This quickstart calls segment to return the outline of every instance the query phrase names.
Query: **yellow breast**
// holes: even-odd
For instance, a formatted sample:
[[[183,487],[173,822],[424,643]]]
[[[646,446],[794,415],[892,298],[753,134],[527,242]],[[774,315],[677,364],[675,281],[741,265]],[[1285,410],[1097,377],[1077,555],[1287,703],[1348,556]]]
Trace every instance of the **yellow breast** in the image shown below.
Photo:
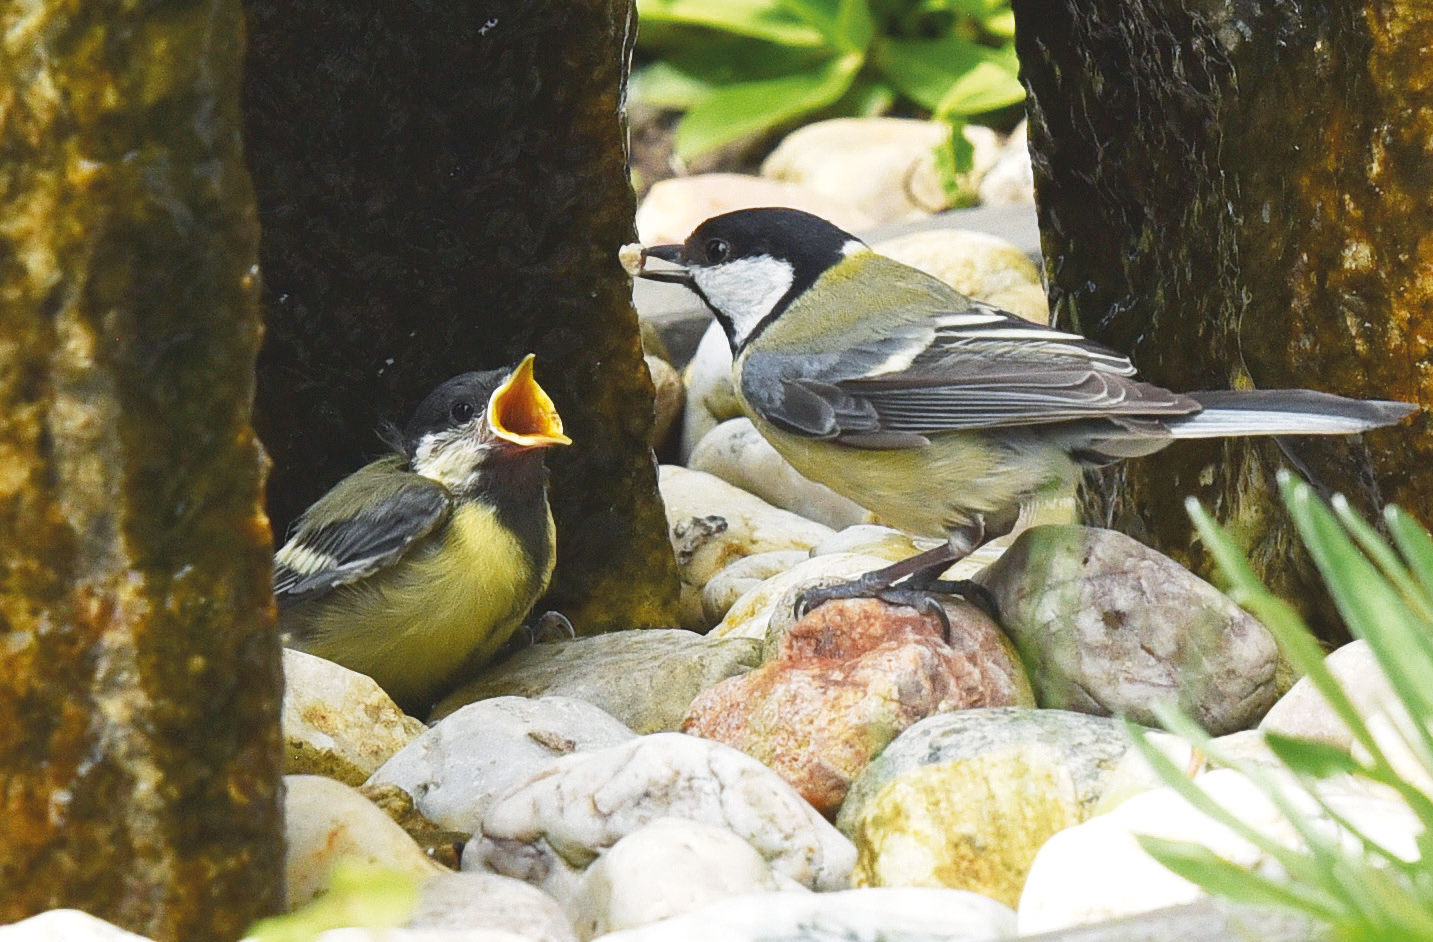
[[[395,564],[355,584],[345,586],[285,614],[285,629],[291,630],[301,623],[302,649],[371,676],[405,709],[423,709],[448,689],[465,667],[478,665],[492,656],[511,636],[547,585],[554,565],[552,552],[538,554],[547,561],[541,572],[534,569],[532,558],[508,529],[500,525],[491,508],[471,501],[458,505],[444,531],[413,549]],[[553,522],[548,512],[546,537],[550,549],[554,536]]]

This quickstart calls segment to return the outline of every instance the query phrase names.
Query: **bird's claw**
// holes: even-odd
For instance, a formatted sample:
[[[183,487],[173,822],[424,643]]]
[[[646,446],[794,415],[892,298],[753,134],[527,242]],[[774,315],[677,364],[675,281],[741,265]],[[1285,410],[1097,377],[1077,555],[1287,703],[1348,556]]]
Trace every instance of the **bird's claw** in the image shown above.
[[[1000,620],[999,604],[993,593],[984,585],[973,580],[950,580],[930,579],[920,584],[920,588],[927,592],[943,595],[958,596],[980,609],[998,624]]]
[[[575,629],[569,620],[560,612],[549,610],[533,620],[531,631],[534,643],[538,644],[558,641],[571,640],[576,637]]]

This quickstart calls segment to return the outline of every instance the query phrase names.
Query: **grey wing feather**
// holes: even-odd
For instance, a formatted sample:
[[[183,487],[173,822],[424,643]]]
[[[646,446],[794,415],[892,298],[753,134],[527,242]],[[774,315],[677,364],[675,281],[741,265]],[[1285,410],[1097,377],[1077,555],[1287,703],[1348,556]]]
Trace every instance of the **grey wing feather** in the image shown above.
[[[966,308],[912,321],[884,336],[833,355],[749,353],[743,369],[743,394],[759,415],[786,431],[872,448],[896,448],[924,444],[930,434],[959,430],[1097,419],[1183,416],[1200,410],[1195,400],[1137,380],[1129,360],[1081,337],[1033,324],[978,301]]]
[[[321,596],[338,587],[360,580],[395,562],[416,542],[434,531],[451,514],[452,500],[444,487],[421,476],[395,470],[396,463],[385,460],[373,464],[342,481],[300,518],[289,541],[275,554],[273,590],[281,610]]]

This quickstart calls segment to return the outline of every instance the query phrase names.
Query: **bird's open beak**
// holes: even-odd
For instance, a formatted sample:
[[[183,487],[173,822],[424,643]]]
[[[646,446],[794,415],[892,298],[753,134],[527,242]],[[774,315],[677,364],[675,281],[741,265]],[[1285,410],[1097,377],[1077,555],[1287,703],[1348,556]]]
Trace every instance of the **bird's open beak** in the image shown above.
[[[642,266],[638,276],[649,280],[672,283],[690,286],[693,278],[683,262],[684,246],[677,244],[644,248],[642,252]],[[678,266],[674,269],[648,269],[647,264],[650,259],[657,259]]]
[[[488,405],[488,420],[493,433],[501,439],[523,448],[534,448],[572,444],[571,439],[563,433],[562,421],[551,399],[534,379],[533,370],[534,355],[528,354],[504,383],[493,392]]]

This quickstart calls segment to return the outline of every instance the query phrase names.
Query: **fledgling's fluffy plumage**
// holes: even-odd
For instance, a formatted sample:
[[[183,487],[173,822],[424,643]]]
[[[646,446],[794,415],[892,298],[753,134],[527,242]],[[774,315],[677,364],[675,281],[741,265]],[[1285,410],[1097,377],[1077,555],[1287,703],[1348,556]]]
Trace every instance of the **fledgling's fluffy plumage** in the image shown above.
[[[569,443],[551,401],[533,379],[531,355],[515,369],[463,374],[444,383],[423,401],[402,434],[401,452],[375,461],[341,481],[299,518],[287,543],[275,555],[274,587],[285,643],[372,676],[407,712],[423,712],[458,680],[463,669],[489,659],[514,632],[548,584],[554,565],[554,527],[548,504],[543,448]]]

